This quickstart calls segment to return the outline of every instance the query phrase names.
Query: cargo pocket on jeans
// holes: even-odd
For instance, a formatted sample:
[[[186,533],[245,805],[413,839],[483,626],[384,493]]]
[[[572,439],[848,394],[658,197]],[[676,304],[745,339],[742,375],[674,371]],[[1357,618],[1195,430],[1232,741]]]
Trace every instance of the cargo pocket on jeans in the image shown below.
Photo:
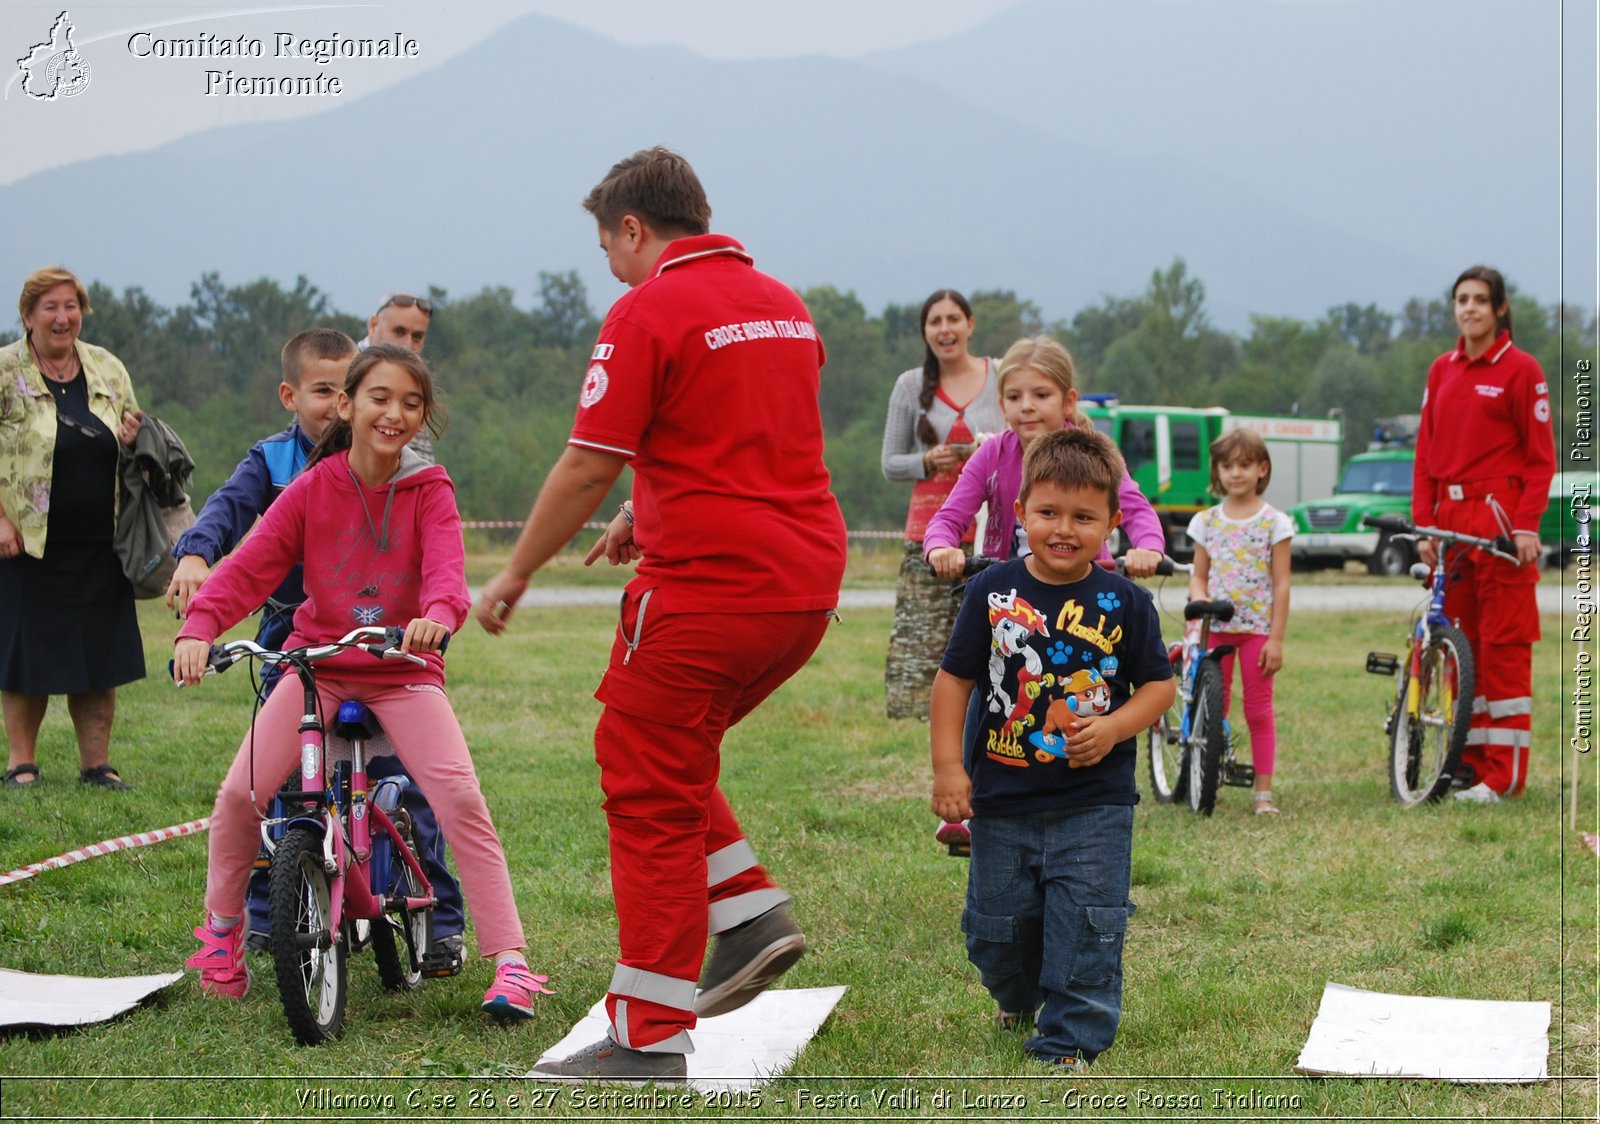
[[[1116,977],[1120,969],[1122,950],[1129,917],[1131,910],[1127,907],[1092,907],[1083,907],[1085,921],[1070,979],[1072,983],[1088,986],[1103,986]]]
[[[986,983],[1011,977],[1023,971],[1025,966],[1025,951],[1019,937],[1022,928],[1015,917],[980,914],[969,907],[963,911],[961,925],[966,941],[969,959],[979,970]]]

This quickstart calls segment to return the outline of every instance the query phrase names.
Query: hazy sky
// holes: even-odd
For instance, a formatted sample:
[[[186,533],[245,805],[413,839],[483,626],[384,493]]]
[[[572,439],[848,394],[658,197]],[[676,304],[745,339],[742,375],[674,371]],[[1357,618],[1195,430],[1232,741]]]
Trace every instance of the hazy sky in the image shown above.
[[[785,5],[748,0],[475,0],[448,5],[401,0],[332,4],[165,4],[136,0],[65,3],[80,54],[90,63],[95,97],[34,101],[21,92],[15,62],[44,37],[65,5],[57,3],[8,3],[0,17],[0,44],[7,59],[0,116],[0,184],[90,156],[147,149],[199,129],[253,121],[281,119],[330,109],[439,64],[480,42],[512,18],[535,13],[563,20],[626,44],[669,43],[717,58],[750,58],[810,54],[847,57],[960,33],[1020,0],[809,0]],[[134,58],[127,41],[140,30],[164,37],[194,37],[199,30],[213,35],[244,35],[264,39],[271,50],[274,32],[289,31],[297,38],[335,34],[367,37],[399,32],[420,45],[417,59],[342,66],[345,93],[338,98],[230,98],[204,94],[206,69],[251,71],[253,60]],[[253,65],[258,73],[285,74],[284,65],[269,58]]]

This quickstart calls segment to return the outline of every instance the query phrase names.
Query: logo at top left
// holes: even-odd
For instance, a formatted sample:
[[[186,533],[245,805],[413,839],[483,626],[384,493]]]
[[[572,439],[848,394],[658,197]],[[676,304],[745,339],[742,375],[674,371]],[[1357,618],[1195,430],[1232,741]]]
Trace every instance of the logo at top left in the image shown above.
[[[72,97],[82,92],[90,82],[90,66],[75,46],[73,40],[74,27],[64,9],[51,26],[49,38],[30,47],[25,55],[17,60],[17,66],[23,73],[21,85],[24,92],[34,100],[54,100],[59,97]]]

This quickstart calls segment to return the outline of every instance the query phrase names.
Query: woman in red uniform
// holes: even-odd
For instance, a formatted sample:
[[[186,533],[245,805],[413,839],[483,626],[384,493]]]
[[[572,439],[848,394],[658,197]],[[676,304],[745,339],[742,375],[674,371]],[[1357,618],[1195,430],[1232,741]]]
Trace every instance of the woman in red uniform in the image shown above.
[[[1541,635],[1535,592],[1542,549],[1538,531],[1555,465],[1548,384],[1536,360],[1513,344],[1511,314],[1503,276],[1487,266],[1473,266],[1462,273],[1451,290],[1454,313],[1462,334],[1454,348],[1434,361],[1428,374],[1414,470],[1413,521],[1481,537],[1506,536],[1514,540],[1520,566],[1470,550],[1454,551],[1444,611],[1462,627],[1472,647],[1477,676],[1472,723],[1462,761],[1469,785],[1456,791],[1456,799],[1487,803],[1521,793],[1526,782],[1531,736],[1531,646]],[[1419,547],[1423,561],[1433,564],[1438,544],[1425,540]]]

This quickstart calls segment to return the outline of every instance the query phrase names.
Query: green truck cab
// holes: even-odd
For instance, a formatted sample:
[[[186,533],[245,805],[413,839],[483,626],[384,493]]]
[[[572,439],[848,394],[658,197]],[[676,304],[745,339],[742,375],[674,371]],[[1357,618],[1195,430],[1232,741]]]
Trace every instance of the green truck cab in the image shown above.
[[[1415,545],[1366,527],[1363,520],[1369,516],[1398,515],[1410,519],[1414,449],[1406,446],[1369,451],[1349,458],[1333,496],[1293,506],[1288,513],[1296,526],[1291,546],[1291,559],[1308,568],[1336,567],[1351,559],[1363,561],[1372,574],[1403,575],[1416,559]]]
[[[1370,450],[1349,459],[1333,496],[1296,505],[1288,511],[1297,529],[1290,550],[1295,563],[1309,568],[1340,566],[1348,559],[1361,560],[1372,574],[1396,575],[1406,573],[1417,557],[1414,542],[1397,540],[1363,525],[1368,516],[1397,515],[1410,520],[1416,416],[1381,421]],[[1591,549],[1595,478],[1594,472],[1558,472],[1551,481],[1548,504],[1539,529],[1548,564],[1561,565],[1576,551]]]
[[[1337,478],[1342,437],[1342,420],[1239,415],[1217,406],[1204,408],[1121,404],[1114,395],[1086,394],[1079,397],[1082,407],[1095,426],[1118,444],[1130,475],[1134,478],[1162,521],[1169,556],[1186,560],[1194,550],[1186,532],[1193,514],[1219,502],[1210,492],[1210,445],[1223,433],[1234,428],[1251,428],[1262,434],[1273,460],[1273,475],[1264,498],[1283,512],[1304,498],[1327,493]]]
[[[1541,521],[1540,538],[1546,549],[1546,562],[1550,565],[1565,565],[1577,553],[1589,554],[1594,548],[1596,505],[1597,476],[1594,469],[1580,471],[1564,471],[1556,473],[1551,483],[1549,504]]]

